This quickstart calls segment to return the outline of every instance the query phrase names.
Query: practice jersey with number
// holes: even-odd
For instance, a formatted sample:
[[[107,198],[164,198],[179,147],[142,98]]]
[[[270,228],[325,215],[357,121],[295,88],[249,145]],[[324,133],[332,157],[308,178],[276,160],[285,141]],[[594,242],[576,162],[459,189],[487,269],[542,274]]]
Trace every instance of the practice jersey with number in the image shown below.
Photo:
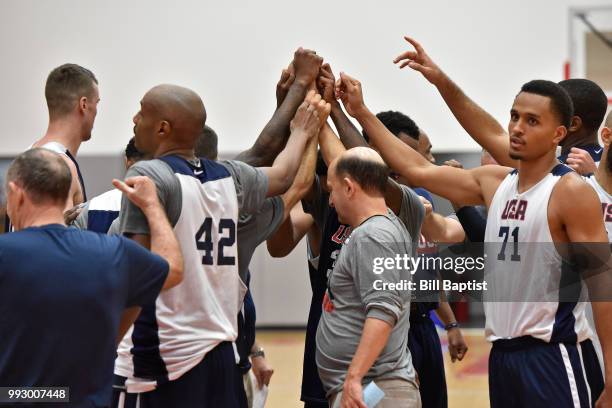
[[[573,171],[569,167],[559,164],[534,186],[522,193],[518,192],[519,175],[516,169],[507,175],[496,191],[489,209],[485,237],[485,277],[489,285],[484,294],[485,301],[484,306],[486,321],[485,335],[489,341],[529,336],[548,342],[571,342],[582,341],[591,337],[592,333],[586,321],[584,302],[559,302],[559,291],[567,276],[566,265],[554,245],[548,223],[548,205],[553,189],[562,176]],[[581,282],[578,290],[586,290]]]
[[[598,195],[602,206],[603,218],[606,229],[608,236],[610,242],[612,242],[612,197],[597,181],[594,175],[591,175],[584,177],[585,181],[593,187]]]
[[[173,180],[166,180],[165,184],[175,184],[170,188],[161,185],[161,200],[166,209],[181,247],[184,261],[183,282],[160,295],[154,304],[144,308],[140,315],[119,346],[115,373],[126,378],[127,392],[147,392],[166,382],[177,379],[199,363],[209,351],[222,342],[237,340],[237,318],[247,288],[239,277],[236,231],[240,209],[254,213],[263,202],[267,191],[267,178],[262,171],[237,162],[218,163],[206,160],[195,163],[176,156],[166,156],[152,162],[135,164],[133,174],[151,174],[159,189],[160,179],[172,171]],[[131,226],[128,219],[135,210],[126,203],[122,208],[121,233],[137,233],[142,226]],[[179,204],[178,218],[175,211],[177,200]]]

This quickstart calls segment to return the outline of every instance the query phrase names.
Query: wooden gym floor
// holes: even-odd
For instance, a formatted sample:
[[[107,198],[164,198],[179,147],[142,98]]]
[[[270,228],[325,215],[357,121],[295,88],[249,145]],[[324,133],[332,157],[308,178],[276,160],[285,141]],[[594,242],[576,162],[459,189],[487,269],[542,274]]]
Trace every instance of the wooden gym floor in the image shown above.
[[[266,351],[266,355],[275,371],[271,379],[269,395],[266,407],[275,408],[302,408],[304,404],[299,401],[301,381],[304,340],[304,330],[294,331],[257,331],[257,340]],[[460,408],[464,407],[477,408],[489,406],[488,399],[487,366],[490,346],[484,339],[483,329],[464,329],[463,331],[469,350],[464,360],[455,364],[451,363],[446,347],[446,336],[442,332],[441,337],[444,353],[449,402],[449,408]]]

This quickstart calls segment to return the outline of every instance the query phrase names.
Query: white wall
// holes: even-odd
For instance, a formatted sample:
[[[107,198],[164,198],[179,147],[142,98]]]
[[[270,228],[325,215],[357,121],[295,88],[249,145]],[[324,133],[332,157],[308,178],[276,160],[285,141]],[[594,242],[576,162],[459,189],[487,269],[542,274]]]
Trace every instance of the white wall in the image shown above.
[[[132,134],[131,119],[144,92],[156,83],[169,82],[191,87],[202,95],[209,114],[209,124],[219,132],[221,151],[240,151],[250,145],[271,114],[274,106],[274,87],[281,68],[289,62],[294,49],[301,45],[315,49],[330,62],[335,71],[344,70],[362,80],[367,104],[375,111],[393,108],[410,113],[431,135],[438,150],[468,150],[476,147],[454,121],[432,87],[414,72],[400,72],[390,61],[406,47],[401,35],[409,33],[421,41],[440,64],[475,98],[504,123],[513,97],[522,83],[536,77],[560,80],[567,53],[567,9],[569,5],[611,4],[610,0],[508,0],[366,2],[312,0],[307,2],[286,2],[281,0],[224,2],[199,0],[170,2],[159,0],[136,1],[0,0],[3,21],[0,27],[0,119],[3,127],[0,136],[0,155],[15,154],[45,131],[46,117],[43,89],[46,76],[53,67],[65,62],[76,62],[93,70],[99,79],[102,99],[93,137],[81,150],[81,154],[101,154],[119,152]]]

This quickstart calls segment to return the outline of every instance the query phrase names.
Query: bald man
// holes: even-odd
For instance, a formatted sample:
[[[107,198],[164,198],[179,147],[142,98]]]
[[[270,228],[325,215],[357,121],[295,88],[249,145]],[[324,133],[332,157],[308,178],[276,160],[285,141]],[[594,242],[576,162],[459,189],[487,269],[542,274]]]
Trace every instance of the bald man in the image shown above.
[[[203,102],[194,91],[174,85],[159,85],[147,92],[142,99],[140,111],[133,118],[136,146],[141,152],[157,159],[136,163],[126,175],[146,175],[155,181],[163,205],[180,243],[185,261],[184,282],[172,291],[164,294],[144,310],[119,346],[115,369],[116,377],[114,407],[243,407],[247,398],[238,393],[242,379],[236,365],[232,343],[237,338],[237,317],[246,289],[238,271],[237,225],[241,214],[258,212],[266,198],[283,193],[289,188],[300,163],[300,158],[309,139],[317,135],[320,125],[318,114],[325,104],[313,91],[299,108],[291,124],[292,133],[283,151],[279,154],[271,167],[255,168],[237,161],[213,161],[195,157],[194,148],[205,124],[206,114]],[[145,246],[149,246],[149,230],[140,210],[123,199],[119,224],[120,232]]]
[[[323,310],[316,337],[317,350],[316,359],[321,379],[331,406],[364,407],[363,386],[373,380],[387,394],[377,407],[420,407],[420,398],[410,354],[407,345],[411,294],[407,287],[403,290],[392,288],[388,284],[405,283],[411,279],[410,271],[399,266],[379,262],[388,258],[394,261],[397,255],[415,256],[416,242],[425,211],[417,195],[406,187],[402,188],[403,199],[399,218],[386,206],[385,193],[389,171],[381,158],[374,150],[364,147],[356,147],[343,153],[331,163],[328,173],[328,184],[330,188],[330,203],[336,209],[340,222],[350,225],[352,229],[350,236],[346,238],[334,267],[328,278],[328,288],[325,295]],[[389,266],[385,270],[381,265]]]

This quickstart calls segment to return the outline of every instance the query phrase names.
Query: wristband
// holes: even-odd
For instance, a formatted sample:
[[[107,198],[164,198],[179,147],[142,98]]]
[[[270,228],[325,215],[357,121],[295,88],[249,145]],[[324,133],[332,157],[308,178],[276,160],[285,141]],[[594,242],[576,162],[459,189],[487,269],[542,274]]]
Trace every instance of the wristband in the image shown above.
[[[458,328],[459,327],[459,323],[457,322],[453,322],[446,325],[445,325],[444,329],[447,331],[448,331],[454,328]]]
[[[250,353],[249,355],[251,358],[260,357],[265,357],[264,349],[261,347],[258,348],[258,349]]]

